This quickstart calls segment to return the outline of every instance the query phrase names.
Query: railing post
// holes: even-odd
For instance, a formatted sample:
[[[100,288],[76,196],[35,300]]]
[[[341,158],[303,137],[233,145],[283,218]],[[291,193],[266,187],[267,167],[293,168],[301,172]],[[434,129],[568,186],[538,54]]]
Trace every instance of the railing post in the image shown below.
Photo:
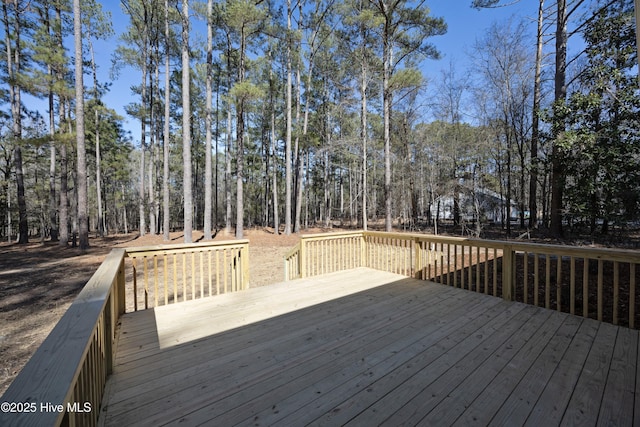
[[[503,299],[509,301],[513,301],[515,296],[515,283],[514,276],[515,270],[514,261],[515,261],[513,249],[509,243],[503,246],[502,285],[502,289]]]
[[[112,288],[112,292],[108,298],[107,303],[105,307],[104,314],[105,331],[103,332],[104,338],[105,352],[104,357],[106,372],[107,376],[111,375],[113,371],[114,360],[115,356],[113,346],[115,330],[115,326],[118,320],[113,318],[113,313],[112,306],[117,298],[117,293],[115,296]],[[116,277],[116,288],[118,285]],[[117,317],[120,314],[116,314]]]
[[[117,277],[117,281],[116,285],[117,293],[117,313],[118,317],[125,313],[126,309],[126,299],[125,266],[125,253],[123,250]]]
[[[300,241],[299,263],[299,270],[300,278],[305,278],[306,276],[306,242],[303,236]]]
[[[246,243],[242,245],[240,254],[241,260],[241,278],[242,282],[240,288],[244,290],[248,289],[250,277],[249,276],[249,245]]]
[[[413,263],[415,267],[414,274],[414,278],[418,279],[422,279],[422,270],[423,268],[422,263],[421,244],[418,237],[413,237],[413,246],[412,250],[413,254],[412,259],[413,257]]]
[[[366,232],[367,231],[363,231],[361,235],[361,256],[360,254],[361,260],[360,267],[368,267],[367,253]]]

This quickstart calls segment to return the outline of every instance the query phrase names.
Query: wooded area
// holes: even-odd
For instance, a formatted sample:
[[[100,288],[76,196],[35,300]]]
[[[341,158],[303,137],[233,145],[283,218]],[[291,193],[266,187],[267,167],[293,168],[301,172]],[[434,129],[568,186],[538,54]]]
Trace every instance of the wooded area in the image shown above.
[[[183,229],[186,243],[192,241],[191,229],[204,229],[205,240],[223,228],[241,238],[245,226],[266,226],[288,234],[312,225],[331,226],[335,222],[367,229],[370,224],[436,231],[443,221],[479,237],[487,224],[498,223],[510,235],[513,229],[543,228],[558,237],[569,227],[605,234],[612,228],[637,227],[640,210],[640,168],[638,72],[633,0],[540,0],[537,20],[517,19],[494,23],[469,51],[474,70],[460,70],[453,61],[443,64],[439,80],[426,82],[421,67],[425,59],[438,59],[437,36],[446,33],[446,17],[433,17],[425,3],[399,0],[221,1],[122,0],[122,7],[129,20],[127,33],[114,35],[110,15],[94,0],[11,0],[2,2],[3,52],[0,74],[0,239],[25,242],[30,238],[51,239],[65,245],[77,235],[81,247],[87,247],[89,231],[100,234],[138,230],[141,235]],[[123,119],[102,99],[114,82],[98,80],[95,42],[117,36],[118,44],[112,72],[129,65],[141,72],[126,112],[140,122],[139,140],[126,132]],[[481,9],[510,6],[508,1],[474,0],[463,6]],[[44,101],[46,109],[25,102],[24,93]],[[578,47],[576,56],[568,56],[568,45]]]

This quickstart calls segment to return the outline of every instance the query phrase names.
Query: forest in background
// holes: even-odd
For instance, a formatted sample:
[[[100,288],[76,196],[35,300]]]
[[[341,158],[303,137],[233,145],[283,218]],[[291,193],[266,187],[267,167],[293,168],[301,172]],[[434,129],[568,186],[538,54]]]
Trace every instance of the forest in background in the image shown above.
[[[0,239],[25,243],[29,238],[50,239],[66,245],[75,234],[86,247],[89,231],[101,234],[138,230],[141,235],[180,229],[189,243],[192,229],[204,229],[205,239],[224,228],[242,238],[244,226],[269,226],[288,234],[310,226],[340,224],[364,228],[383,220],[386,231],[394,227],[438,230],[439,221],[450,222],[472,235],[482,236],[484,225],[498,222],[506,231],[543,229],[556,237],[575,227],[600,234],[638,226],[640,202],[639,90],[633,0],[539,0],[538,19],[495,22],[470,48],[472,70],[459,70],[453,61],[443,65],[439,80],[427,82],[419,67],[426,58],[438,59],[437,36],[446,32],[446,17],[431,17],[427,3],[397,0],[206,1],[122,0],[122,7],[129,20],[127,32],[119,35],[113,73],[125,64],[140,71],[126,113],[140,121],[140,139],[135,141],[124,129],[123,118],[101,100],[112,84],[97,78],[95,41],[114,36],[110,17],[95,0],[3,0],[0,72]],[[471,0],[462,7],[491,8],[509,6],[498,0]],[[42,100],[49,107],[41,110],[23,101],[23,93]],[[567,56],[567,44],[584,46],[576,56]]]

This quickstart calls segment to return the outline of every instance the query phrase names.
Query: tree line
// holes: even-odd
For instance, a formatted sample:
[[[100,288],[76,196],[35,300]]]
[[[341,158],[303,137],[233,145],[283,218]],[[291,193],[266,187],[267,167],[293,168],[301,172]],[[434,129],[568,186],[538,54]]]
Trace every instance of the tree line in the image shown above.
[[[401,0],[227,1],[123,0],[121,6],[129,21],[126,32],[114,36],[110,16],[96,0],[13,0],[2,2],[3,56],[0,122],[0,237],[23,242],[36,235],[66,244],[77,235],[83,248],[88,245],[88,233],[127,232],[136,228],[140,235],[183,229],[185,241],[192,241],[192,229],[203,229],[206,240],[221,228],[242,238],[244,226],[266,226],[288,234],[316,224],[329,227],[336,222],[367,228],[372,223],[413,228],[435,227],[444,218],[477,236],[488,221],[500,222],[509,235],[512,228],[545,228],[559,237],[567,227],[585,226],[591,232],[607,232],[613,226],[627,226],[637,220],[640,203],[637,56],[632,0],[539,2],[537,19],[495,22],[473,43],[468,54],[473,70],[462,70],[452,61],[441,65],[440,77],[428,83],[420,70],[426,60],[438,59],[437,36],[446,33],[446,17],[433,17],[425,3]],[[115,76],[124,65],[140,72],[125,112],[140,123],[139,139],[134,140],[123,127],[124,120],[102,100],[112,83],[98,80],[95,42],[117,36],[118,43],[111,71]],[[486,14],[503,5],[499,0],[476,0],[467,4]],[[44,112],[28,104],[22,94],[47,102]]]

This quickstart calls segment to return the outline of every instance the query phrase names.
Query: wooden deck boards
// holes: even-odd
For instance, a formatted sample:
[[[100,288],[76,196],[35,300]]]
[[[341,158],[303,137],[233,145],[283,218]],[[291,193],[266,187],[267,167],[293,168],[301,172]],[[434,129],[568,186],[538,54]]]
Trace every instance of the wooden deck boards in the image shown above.
[[[633,425],[639,407],[638,332],[590,320],[458,289],[362,268],[128,314],[123,317],[114,372],[108,383],[101,420],[106,426],[183,424],[188,425],[318,425],[390,425]]]

